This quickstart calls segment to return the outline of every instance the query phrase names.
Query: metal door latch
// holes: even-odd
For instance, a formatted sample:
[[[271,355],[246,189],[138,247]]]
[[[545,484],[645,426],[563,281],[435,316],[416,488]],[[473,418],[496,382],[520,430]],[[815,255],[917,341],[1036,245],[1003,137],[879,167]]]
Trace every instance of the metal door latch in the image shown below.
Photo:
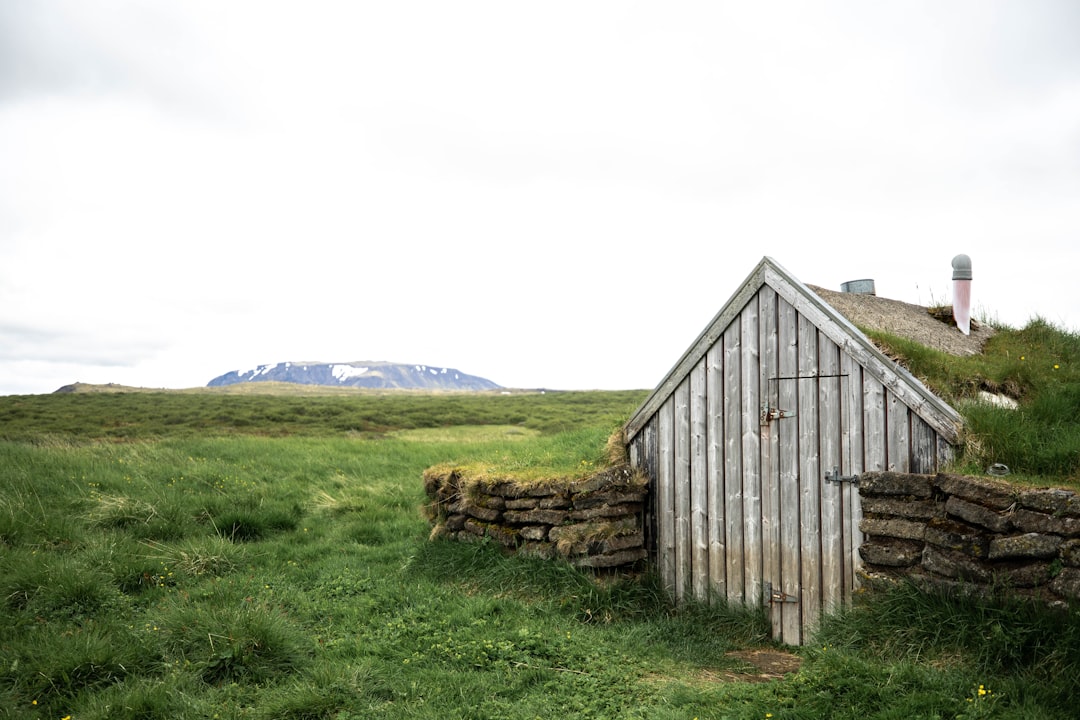
[[[835,466],[832,472],[826,471],[824,478],[826,483],[832,483],[841,484],[846,482],[858,486],[859,484],[859,475],[855,474],[848,476],[840,476],[839,467]]]
[[[786,594],[786,593],[774,591],[771,583],[768,582],[764,583],[764,588],[766,599],[769,604],[778,603],[798,603],[799,601],[796,596]]]
[[[770,407],[769,402],[766,401],[761,404],[761,425],[767,425],[771,420],[793,417],[797,414],[793,411],[783,410],[778,408]]]

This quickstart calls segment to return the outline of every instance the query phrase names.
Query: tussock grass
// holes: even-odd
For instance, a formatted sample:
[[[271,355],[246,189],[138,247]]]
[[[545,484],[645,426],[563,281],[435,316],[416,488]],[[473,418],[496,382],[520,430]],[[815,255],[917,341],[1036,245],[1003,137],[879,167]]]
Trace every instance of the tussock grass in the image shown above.
[[[41,437],[26,423],[0,429],[0,565],[0,717],[23,718],[433,718],[605,717],[632,718],[843,718],[958,717],[974,708],[980,683],[994,690],[996,717],[1069,717],[1077,705],[1076,628],[1032,613],[940,609],[905,597],[883,601],[877,623],[872,604],[839,617],[824,629],[820,645],[802,649],[803,670],[782,681],[750,684],[726,680],[744,667],[728,651],[771,645],[761,612],[714,602],[673,607],[655,577],[585,572],[565,563],[505,556],[493,543],[428,542],[421,473],[438,462],[490,464],[551,477],[574,474],[611,462],[604,445],[643,394],[536,395],[512,408],[526,418],[496,425],[527,428],[524,437],[488,429],[443,433],[448,418],[428,415],[429,431],[415,425],[414,409],[433,409],[415,397],[379,396],[379,416],[411,423],[368,434],[339,429],[337,421],[355,411],[354,398],[324,398],[305,409],[270,397],[253,398],[251,406],[206,403],[195,393],[157,400],[178,422],[172,435],[142,406],[148,394],[104,395],[101,404],[76,405],[64,396],[0,399],[5,411],[40,411]],[[491,397],[447,406],[457,418],[482,421],[503,398]],[[242,416],[251,422],[224,428],[209,412]],[[127,418],[122,442],[108,430],[116,417]]]
[[[243,563],[246,553],[242,547],[218,535],[171,544],[154,541],[142,541],[147,550],[147,558],[159,562],[165,569],[172,567],[176,571],[192,577],[226,575]]]
[[[903,582],[825,620],[817,638],[817,646],[858,654],[867,662],[901,666],[910,665],[933,668],[949,675],[968,676],[970,684],[993,684],[1003,705],[1029,709],[1000,717],[1037,717],[1039,713],[1024,715],[1032,708],[1071,703],[1077,701],[1076,689],[1054,680],[1080,674],[1080,609],[1049,611],[1042,604],[1026,599],[984,599],[972,595],[925,591]]]

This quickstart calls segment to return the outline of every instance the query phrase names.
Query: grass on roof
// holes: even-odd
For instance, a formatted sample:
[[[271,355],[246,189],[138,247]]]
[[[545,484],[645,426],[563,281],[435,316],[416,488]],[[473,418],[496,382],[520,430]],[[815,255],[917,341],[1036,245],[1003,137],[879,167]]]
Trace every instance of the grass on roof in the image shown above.
[[[1080,334],[1061,329],[1041,318],[1033,318],[1022,330],[1002,327],[990,338],[981,354],[964,357],[953,356],[886,333],[866,331],[868,336],[938,395],[961,413],[965,420],[964,447],[956,470],[981,475],[991,463],[1002,463],[1010,468],[1013,481],[1080,486]],[[1016,410],[998,406],[980,398],[980,392],[1005,396],[1017,402]]]

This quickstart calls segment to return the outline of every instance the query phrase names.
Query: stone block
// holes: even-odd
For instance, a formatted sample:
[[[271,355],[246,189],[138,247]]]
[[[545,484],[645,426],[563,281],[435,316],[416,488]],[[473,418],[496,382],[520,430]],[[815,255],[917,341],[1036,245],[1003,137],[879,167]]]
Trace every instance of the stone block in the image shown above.
[[[447,530],[454,532],[460,531],[465,528],[466,516],[462,514],[453,514],[455,515],[450,515],[446,518],[445,523]]]
[[[496,495],[506,498],[537,498],[555,495],[565,491],[565,481],[555,480],[535,483],[505,480],[485,486],[484,492],[491,495]]]
[[[505,509],[510,510],[519,510],[532,509],[539,506],[540,500],[536,498],[523,497],[521,498],[510,498],[505,500]]]
[[[465,520],[463,527],[463,531],[476,536],[484,536],[487,527],[483,524],[470,517]]]
[[[924,546],[921,542],[906,540],[895,540],[888,542],[879,542],[865,543],[859,548],[860,555],[867,564],[891,567],[908,567],[918,564],[921,560]]]
[[[641,513],[643,506],[639,503],[634,504],[603,505],[581,510],[574,509],[570,513],[570,519],[577,521],[612,517],[635,516]]]
[[[1044,586],[1051,580],[1049,563],[1043,562],[1022,562],[1003,570],[998,568],[994,568],[994,583],[1003,584],[1009,588],[1030,588]]]
[[[870,536],[879,536],[912,540],[922,540],[926,532],[926,523],[917,522],[893,518],[863,518],[859,524],[860,530]]]
[[[925,538],[926,542],[938,547],[963,553],[976,558],[987,558],[989,538],[983,531],[965,524],[948,520],[942,521],[932,521],[926,526]]]
[[[1071,600],[1080,600],[1080,569],[1068,567],[1062,570],[1050,583],[1050,589],[1058,595]]]
[[[486,509],[503,510],[506,506],[506,500],[502,496],[489,494],[482,492],[471,493],[468,499],[471,505],[478,507],[482,507]]]
[[[537,500],[537,507],[544,509],[568,509],[571,505],[571,501],[569,496],[565,494],[559,494],[548,497],[541,498]]]
[[[994,510],[1004,510],[1013,506],[1017,499],[1017,489],[1007,482],[960,475],[939,474],[935,478],[934,484],[945,494],[958,497]]]
[[[928,592],[944,593],[949,596],[970,598],[989,599],[991,595],[986,585],[966,580],[950,579],[927,573],[912,573],[908,579],[917,587]]]
[[[485,507],[468,502],[463,503],[457,507],[466,514],[474,518],[490,523],[499,522],[502,518],[502,511],[498,509]]]
[[[495,541],[507,548],[516,548],[520,542],[520,535],[517,529],[511,528],[501,525],[492,524],[486,527],[485,535]]]
[[[606,539],[598,544],[597,551],[602,554],[609,554],[614,552],[643,547],[644,543],[644,537],[642,532],[632,534],[619,536]]]
[[[928,543],[924,550],[921,564],[923,569],[935,575],[977,583],[989,583],[992,579],[992,574],[980,563],[971,557],[961,553],[945,551]]]
[[[590,477],[574,482],[571,486],[571,492],[578,494],[587,494],[603,489],[626,488],[634,485],[634,472],[628,465],[619,465],[602,471]]]
[[[1059,550],[1059,555],[1064,565],[1071,567],[1080,567],[1080,540],[1073,539],[1063,542]]]
[[[1001,533],[1006,532],[1013,526],[1010,518],[981,505],[954,496],[949,498],[945,505],[946,514],[959,518],[971,524],[980,526],[994,532]]]
[[[597,548],[602,542],[626,535],[632,535],[640,532],[640,526],[636,518],[620,518],[607,521],[599,520],[552,527],[548,536],[550,541],[556,543],[561,554],[568,556],[586,553],[592,548]]]
[[[1022,507],[1060,517],[1080,518],[1080,497],[1073,491],[1055,488],[1024,489],[1019,493],[1018,504]]]
[[[646,553],[645,549],[630,549],[609,554],[597,555],[589,555],[573,559],[571,563],[578,567],[601,568],[610,568],[633,564],[646,558]]]
[[[507,510],[503,515],[505,521],[512,524],[523,525],[534,525],[538,524],[555,525],[562,523],[567,519],[567,512],[563,510],[549,510],[536,508],[531,510],[513,511]]]
[[[988,558],[992,560],[1011,559],[1041,559],[1055,557],[1063,541],[1061,537],[1036,533],[1027,533],[1023,535],[994,538],[989,544]]]
[[[869,496],[861,498],[861,507],[864,515],[887,515],[910,519],[927,520],[938,517],[944,517],[944,504],[930,500],[907,500],[885,496]]]
[[[1080,537],[1080,518],[1060,516],[1054,516],[1027,509],[1020,509],[1013,513],[1013,523],[1019,529],[1026,532],[1048,533],[1068,537]]]
[[[647,491],[641,490],[637,491],[622,489],[614,491],[602,491],[590,494],[577,496],[573,499],[573,506],[575,510],[581,510],[603,505],[612,505],[634,503],[641,504],[647,496]]]
[[[866,473],[860,476],[859,489],[860,495],[869,496],[885,495],[890,496],[903,496],[919,498],[928,498],[932,496],[932,476],[882,471]]]
[[[527,541],[546,541],[548,537],[549,526],[545,525],[538,525],[536,526],[529,526],[520,529],[520,536]]]

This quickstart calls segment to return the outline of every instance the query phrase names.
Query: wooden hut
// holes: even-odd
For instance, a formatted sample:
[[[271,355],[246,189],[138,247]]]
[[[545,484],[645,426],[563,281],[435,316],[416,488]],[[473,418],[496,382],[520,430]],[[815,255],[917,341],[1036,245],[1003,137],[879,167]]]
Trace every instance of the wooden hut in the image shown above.
[[[631,464],[646,471],[652,487],[646,521],[650,558],[675,599],[720,597],[736,603],[767,604],[775,638],[789,644],[803,644],[822,614],[848,600],[858,585],[861,512],[857,484],[860,473],[877,470],[934,473],[952,457],[961,421],[958,413],[875,347],[861,331],[768,256],[762,260],[627,423],[625,428]]]

